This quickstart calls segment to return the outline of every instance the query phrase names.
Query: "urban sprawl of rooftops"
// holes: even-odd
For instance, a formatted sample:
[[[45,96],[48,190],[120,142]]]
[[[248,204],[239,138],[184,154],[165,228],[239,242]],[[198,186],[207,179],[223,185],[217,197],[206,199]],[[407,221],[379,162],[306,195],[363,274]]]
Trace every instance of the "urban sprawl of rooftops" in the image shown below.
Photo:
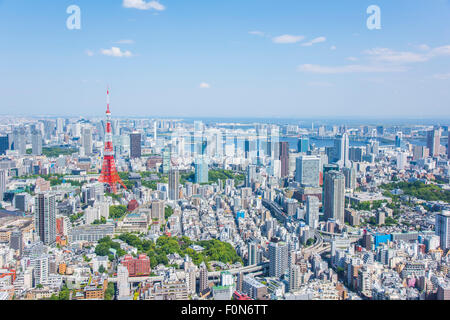
[[[109,113],[105,119],[23,118],[3,117],[0,122],[0,300],[262,300],[450,300],[450,208],[448,126],[405,125],[340,125],[271,123],[236,123],[149,119],[127,120],[112,118]]]

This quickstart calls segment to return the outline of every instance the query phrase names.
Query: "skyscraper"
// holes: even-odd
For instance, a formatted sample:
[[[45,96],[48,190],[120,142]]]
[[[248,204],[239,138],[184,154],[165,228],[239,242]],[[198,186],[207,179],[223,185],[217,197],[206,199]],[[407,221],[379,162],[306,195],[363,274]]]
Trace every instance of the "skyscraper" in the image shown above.
[[[142,156],[141,152],[141,134],[139,133],[135,132],[130,134],[130,158],[135,159],[135,158],[139,158]]]
[[[428,131],[427,136],[427,146],[429,150],[430,154],[430,156],[434,157],[438,157],[440,152],[440,144],[441,132],[439,128]]]
[[[41,240],[44,244],[49,245],[55,243],[56,239],[56,203],[54,194],[44,193],[39,193],[35,199],[35,229]]]
[[[289,176],[289,143],[287,142],[279,142],[279,159],[281,163],[281,177],[283,178]]]
[[[334,141],[334,162],[336,162],[341,168],[344,167],[348,167],[350,166],[349,155],[349,138],[347,133],[344,133]]]
[[[309,151],[310,145],[309,139],[307,137],[303,137],[298,139],[298,152],[301,153],[305,153]]]
[[[269,245],[269,276],[278,278],[285,274],[288,270],[289,266],[288,265],[288,246],[285,242],[281,242],[277,240],[273,239]]]
[[[10,248],[14,250],[19,251],[19,256],[23,255],[22,254],[23,248],[23,240],[22,231],[18,230],[14,230],[16,231],[11,232],[10,241]]]
[[[319,203],[320,205],[319,199],[315,196],[309,196],[307,197],[306,206],[306,213],[305,220],[307,225],[312,229],[316,229],[319,225]]]
[[[175,169],[171,169],[169,172],[169,200],[177,201],[179,198],[179,171]]]
[[[207,183],[209,180],[208,174],[209,176],[208,164],[204,158],[200,157],[196,159],[195,164],[195,183]]]
[[[250,241],[248,244],[248,264],[249,266],[253,265],[257,265],[260,262],[259,259],[258,244],[254,241]]]
[[[91,156],[93,152],[92,132],[91,128],[83,128],[82,133],[82,145],[84,153],[84,155],[89,156]]]
[[[128,281],[129,275],[129,273],[127,267],[122,265],[119,265],[117,269],[117,279],[118,297],[121,298],[130,296],[131,292],[130,291],[130,285]]]
[[[199,287],[199,291],[200,293],[207,289],[208,287],[208,270],[204,262],[202,262],[202,264],[200,266],[200,274]]]
[[[450,248],[450,211],[446,210],[439,214],[436,214],[435,221],[435,234],[440,237],[440,248],[445,251],[446,249]]]
[[[355,190],[356,186],[356,169],[353,167],[350,168],[348,167],[344,168],[343,169],[343,173],[345,177],[345,187],[348,189]]]
[[[4,170],[0,169],[0,201],[3,201],[3,197],[6,190],[6,184],[7,174],[6,170]]]
[[[32,154],[35,155],[42,155],[42,133],[38,130],[33,130],[32,133]]]
[[[314,187],[319,187],[320,173],[320,157],[314,156],[301,156],[296,159],[296,173],[295,180],[303,186]]]
[[[338,224],[344,224],[345,193],[345,177],[342,173],[335,171],[330,171],[325,174],[324,181],[324,215],[326,220],[330,219],[334,219]]]
[[[9,148],[8,136],[0,136],[0,155],[4,155]]]
[[[163,157],[162,171],[165,175],[166,174],[169,172],[171,165],[171,155],[170,148],[167,147],[162,149],[162,159]]]

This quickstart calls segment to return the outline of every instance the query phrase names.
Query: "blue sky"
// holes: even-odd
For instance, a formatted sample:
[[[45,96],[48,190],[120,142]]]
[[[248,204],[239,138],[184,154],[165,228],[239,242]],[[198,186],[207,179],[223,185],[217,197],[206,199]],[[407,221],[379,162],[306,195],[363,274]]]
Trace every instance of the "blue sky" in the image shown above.
[[[341,1],[329,0],[302,1],[298,0],[237,0],[217,1],[195,0],[162,0],[158,2],[146,0],[0,0],[0,114],[71,115],[89,116],[104,114],[106,85],[111,85],[111,104],[113,114],[118,116],[225,117],[386,117],[450,117],[450,0],[345,0]],[[366,25],[368,5],[377,4],[381,10],[381,30],[369,30]],[[81,8],[81,30],[70,30],[66,28],[67,8],[72,4]]]

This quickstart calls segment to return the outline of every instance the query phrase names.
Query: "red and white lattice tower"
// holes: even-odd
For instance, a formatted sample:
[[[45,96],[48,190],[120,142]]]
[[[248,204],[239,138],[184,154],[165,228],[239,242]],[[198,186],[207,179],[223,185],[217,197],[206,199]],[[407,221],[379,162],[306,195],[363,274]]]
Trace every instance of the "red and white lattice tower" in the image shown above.
[[[107,90],[107,108],[106,115],[107,119],[106,124],[106,129],[105,142],[103,162],[101,174],[98,181],[109,185],[112,193],[116,194],[117,190],[117,184],[121,184],[126,190],[126,187],[123,183],[116,169],[115,161],[113,153],[112,135],[111,118],[110,106],[109,91],[109,87]]]

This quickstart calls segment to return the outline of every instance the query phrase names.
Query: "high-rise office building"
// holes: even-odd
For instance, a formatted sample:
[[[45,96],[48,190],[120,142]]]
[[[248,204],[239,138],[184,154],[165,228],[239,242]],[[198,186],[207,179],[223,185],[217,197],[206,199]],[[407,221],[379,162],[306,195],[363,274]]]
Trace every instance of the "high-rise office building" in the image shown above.
[[[42,155],[42,133],[38,130],[34,130],[32,133],[32,154],[35,155]]]
[[[256,176],[256,165],[250,165],[247,167],[246,184],[245,182],[246,187],[251,187],[254,182],[255,182]]]
[[[19,155],[25,155],[26,153],[26,138],[25,129],[23,128],[17,128],[15,129],[14,129],[13,133],[8,135],[9,139],[9,148],[10,150],[14,150],[19,152]]]
[[[320,157],[314,156],[301,156],[296,159],[296,173],[295,180],[303,186],[312,187],[319,187],[320,179]]]
[[[355,162],[362,162],[363,158],[363,148],[361,147],[353,147],[349,148],[349,160]]]
[[[117,269],[117,279],[118,297],[120,298],[127,297],[131,295],[130,289],[130,285],[128,280],[129,276],[129,273],[127,267],[122,265],[119,265]]]
[[[44,193],[39,193],[35,199],[35,228],[37,233],[41,240],[44,244],[49,245],[55,243],[56,239],[56,203],[54,194]]]
[[[207,289],[208,287],[208,270],[204,262],[202,262],[202,264],[200,266],[200,272],[199,287],[199,291],[200,293]]]
[[[179,171],[176,169],[171,169],[169,172],[168,183],[169,181],[169,200],[177,201],[179,198]]]
[[[396,135],[395,140],[395,147],[398,148],[402,148],[403,142],[403,134],[402,132],[398,132]]]
[[[289,143],[287,142],[279,142],[279,159],[281,163],[281,176],[282,178],[290,176],[289,175]]]
[[[319,225],[319,207],[320,203],[319,199],[315,196],[309,196],[307,197],[306,206],[306,211],[305,220],[307,225],[312,229],[317,229]]]
[[[135,158],[139,158],[142,156],[141,145],[141,134],[136,132],[130,134],[130,158],[135,159]]]
[[[3,197],[6,190],[7,176],[7,171],[2,169],[0,169],[0,201],[3,201]]]
[[[288,245],[284,242],[273,239],[269,245],[269,276],[278,278],[285,274],[288,270]]]
[[[343,133],[343,134],[336,139],[335,138],[334,145],[334,162],[336,162],[341,168],[344,167],[348,167],[351,165],[349,159],[349,138],[347,133]]]
[[[450,247],[450,211],[446,210],[445,209],[442,213],[436,214],[435,221],[435,233],[440,239],[440,245],[441,249],[445,251],[446,250]]]
[[[208,174],[209,176],[208,164],[205,158],[204,157],[200,157],[195,160],[195,165],[194,163],[195,169],[195,183],[207,183],[209,180]]]
[[[259,260],[259,255],[258,244],[254,241],[250,241],[248,244],[248,264],[249,266],[253,265],[257,265],[260,261]]]
[[[83,128],[82,133],[82,145],[84,153],[84,155],[89,156],[91,156],[93,152],[92,130],[91,128]]]
[[[434,129],[427,132],[427,148],[429,149],[430,155],[430,156],[434,157],[438,157],[440,152],[440,145],[441,133],[440,128],[436,128],[438,129]]]
[[[162,173],[167,174],[168,174],[169,171],[171,167],[171,155],[170,148],[168,147],[162,149],[162,162],[163,160],[162,167]]]
[[[8,136],[0,136],[0,155],[4,155],[9,148]]]
[[[151,218],[157,220],[161,222],[164,221],[165,217],[165,205],[164,201],[152,201],[151,206]]]
[[[448,159],[450,159],[450,130],[448,134],[448,138],[447,153]],[[0,155],[1,153],[1,145],[0,147]]]
[[[309,138],[305,137],[303,137],[298,139],[298,143],[297,148],[298,146],[298,152],[301,153],[307,153],[309,151],[310,147],[310,145]]]
[[[23,238],[22,233],[20,230],[16,230],[11,232],[10,241],[10,248],[19,252],[19,256],[21,256],[23,251]]]
[[[419,146],[415,145],[413,148],[413,160],[417,160],[424,159],[429,157],[429,150],[427,147],[423,146]]]
[[[353,167],[350,168],[348,167],[344,168],[343,169],[343,173],[345,177],[345,187],[348,189],[355,190],[356,186],[356,169]]]
[[[335,171],[330,171],[325,174],[324,181],[324,216],[326,220],[330,219],[334,219],[338,224],[344,224],[345,193],[345,177],[342,173]]]
[[[302,275],[300,266],[295,264],[293,265],[291,265],[289,269],[289,291],[294,291],[298,290],[301,286],[301,275]]]

